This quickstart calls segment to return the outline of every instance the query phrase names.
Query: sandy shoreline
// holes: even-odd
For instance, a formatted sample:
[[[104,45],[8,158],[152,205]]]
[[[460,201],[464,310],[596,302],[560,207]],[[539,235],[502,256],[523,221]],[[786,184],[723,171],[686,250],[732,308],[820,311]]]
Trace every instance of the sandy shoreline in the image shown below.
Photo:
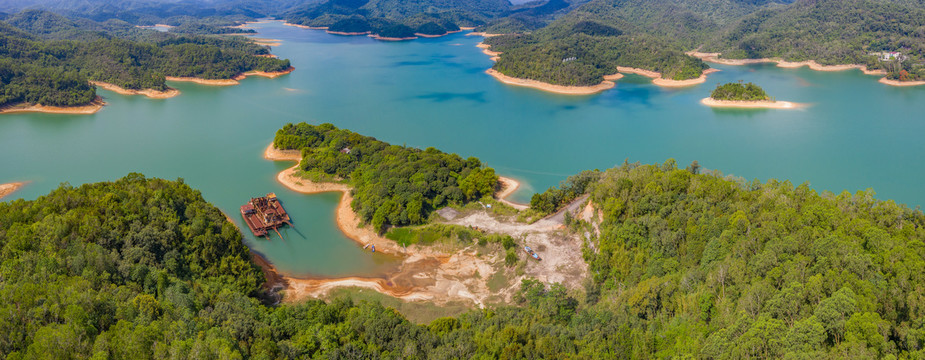
[[[97,96],[95,100],[91,104],[82,106],[63,107],[53,106],[46,106],[39,104],[17,104],[5,107],[0,109],[0,114],[17,113],[34,112],[60,114],[93,114],[102,109],[105,104],[101,97]]]
[[[516,203],[506,199],[506,198],[512,194],[520,187],[520,183],[514,179],[500,176],[498,180],[501,187],[499,191],[495,194],[495,198],[501,202],[518,210],[526,210],[530,206],[526,204]]]
[[[14,183],[0,184],[0,200],[16,191],[26,184],[25,182],[12,182]]]
[[[267,72],[255,70],[243,73],[235,76],[233,80],[239,81],[244,79],[250,76],[258,76],[272,79],[280,76],[288,74],[294,71],[296,69],[291,66],[287,69],[282,71],[274,72]]]
[[[616,84],[613,81],[605,80],[596,85],[590,86],[568,86],[556,85],[534,80],[511,77],[503,74],[493,69],[489,69],[484,72],[494,77],[503,83],[510,85],[533,88],[554,93],[566,95],[589,95],[613,88]]]
[[[348,32],[330,31],[328,27],[317,27],[295,24],[284,22],[283,25],[312,30],[325,30],[328,34],[348,36],[358,36],[365,35],[376,40],[387,41],[403,41],[414,40],[420,38],[436,38],[463,31],[472,28],[460,28],[460,30],[454,31],[449,31],[440,35],[434,35],[418,33],[415,33],[413,37],[387,37],[381,36],[370,31],[362,32]],[[274,46],[273,44],[268,46]]]
[[[499,57],[502,53],[503,52],[498,52],[489,50],[491,46],[480,42],[480,43],[475,46],[479,48],[480,48],[484,54],[489,56],[491,61],[498,61]]]
[[[168,81],[183,82],[191,82],[203,85],[218,86],[227,86],[236,85],[239,83],[233,79],[207,79],[191,77],[181,77],[167,76],[166,79]]]
[[[709,74],[721,71],[717,69],[710,69],[704,70],[701,76],[695,79],[681,80],[664,79],[659,72],[636,68],[617,66],[617,73],[604,76],[602,82],[596,85],[584,86],[567,86],[551,84],[537,80],[518,78],[505,75],[494,69],[489,69],[485,72],[505,84],[532,88],[564,95],[590,95],[615,87],[615,81],[624,77],[623,73],[631,73],[652,78],[654,85],[665,87],[686,87],[701,84],[705,82]],[[491,45],[480,43],[475,46],[480,48],[484,54],[488,55],[492,61],[498,61],[502,53],[489,50]]]
[[[255,70],[239,74],[230,79],[206,79],[191,77],[173,77],[169,76],[165,78],[168,81],[187,82],[191,82],[203,85],[216,86],[229,86],[238,85],[240,80],[242,80],[250,76],[258,76],[270,78],[273,78],[291,73],[296,69],[290,66],[287,70],[276,72],[267,72]]]
[[[344,193],[336,209],[337,224],[340,230],[360,245],[375,244],[377,251],[401,256],[401,265],[394,271],[379,277],[353,277],[318,279],[302,279],[289,277],[278,273],[271,263],[265,259],[255,257],[255,261],[262,267],[272,286],[281,285],[285,290],[284,302],[294,302],[309,297],[325,296],[332,289],[344,287],[359,287],[369,289],[407,301],[424,300],[440,303],[450,301],[472,301],[475,305],[482,306],[482,301],[491,295],[485,283],[488,274],[494,272],[488,263],[503,262],[500,256],[480,256],[477,251],[469,249],[448,254],[432,247],[409,246],[406,250],[393,241],[381,237],[367,226],[359,228],[359,220],[350,206],[352,199],[349,185],[333,183],[316,183],[304,180],[294,175],[298,165],[278,173],[277,180],[283,185],[295,191],[308,194],[335,191]],[[277,150],[271,143],[265,150],[264,157],[269,160],[288,161],[301,161],[301,152],[294,150]],[[515,191],[519,185],[515,180],[501,177],[502,186],[496,197],[502,199]],[[512,290],[517,287],[515,280]]]
[[[352,188],[345,184],[333,183],[317,183],[302,178],[295,175],[298,170],[298,163],[292,167],[279,173],[277,177],[278,182],[290,189],[305,194],[313,194],[327,192],[342,192],[343,194],[336,210],[336,218],[338,226],[343,233],[363,247],[368,244],[375,245],[377,252],[399,255],[405,252],[393,241],[380,236],[366,226],[361,227],[360,220],[353,211],[350,205],[353,199],[350,193]],[[264,152],[265,159],[277,161],[301,161],[301,153],[294,150],[278,150],[271,143]]]
[[[371,38],[382,41],[405,41],[418,39],[418,37],[417,36],[411,37],[384,37],[377,34],[369,34],[368,36]]]
[[[697,78],[693,79],[681,80],[675,80],[665,79],[660,77],[653,80],[653,84],[660,86],[667,87],[684,87],[696,85],[705,83],[707,79],[707,75],[717,72],[722,70],[710,68],[703,71],[701,76]]]
[[[96,81],[90,81],[90,83],[98,87],[124,95],[143,95],[150,98],[163,99],[174,97],[180,94],[179,90],[171,88],[165,91],[159,91],[151,89],[144,89],[140,90],[126,89],[116,85],[108,83]]]
[[[479,32],[469,32],[471,33],[467,33],[466,36],[480,36],[488,38],[488,37],[492,37],[504,35],[505,34],[498,34]]]
[[[812,70],[827,72],[833,72],[857,69],[866,75],[883,76],[887,75],[886,71],[881,69],[869,70],[866,65],[854,64],[830,65],[822,65],[813,60],[797,62],[790,62],[780,59],[763,58],[759,59],[719,59],[720,53],[707,53],[692,51],[687,53],[688,55],[699,58],[704,61],[733,66],[766,63],[776,63],[778,67],[785,68],[797,68],[807,66]],[[903,81],[891,80],[884,77],[879,80],[879,82],[887,85],[903,87],[925,85],[925,81]]]
[[[665,87],[684,87],[696,85],[704,83],[707,79],[707,75],[720,71],[719,69],[708,69],[703,71],[701,76],[697,78],[684,80],[675,80],[662,78],[662,74],[658,72],[638,68],[617,66],[617,70],[621,73],[631,73],[651,78],[654,85]]]
[[[346,36],[357,36],[368,35],[372,33],[370,31],[360,32],[344,32],[338,31],[324,30],[329,34],[339,35]]]
[[[888,79],[884,77],[878,80],[881,83],[893,86],[901,87],[918,86],[925,85],[925,81],[901,81]]]
[[[785,101],[740,101],[716,100],[708,97],[701,100],[702,104],[713,107],[732,108],[777,109],[795,109],[800,107],[801,105],[796,103]]]
[[[288,26],[290,26],[304,29],[319,30],[326,30],[329,28],[327,27],[315,27],[290,23],[284,21],[283,25]]]

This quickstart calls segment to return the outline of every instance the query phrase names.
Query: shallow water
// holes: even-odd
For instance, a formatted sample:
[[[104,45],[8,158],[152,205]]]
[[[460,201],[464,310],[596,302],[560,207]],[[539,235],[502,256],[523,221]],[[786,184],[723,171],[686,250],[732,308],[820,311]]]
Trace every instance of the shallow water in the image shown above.
[[[32,181],[12,197],[35,198],[64,182],[76,184],[116,179],[132,171],[169,179],[181,177],[243,226],[238,209],[249,197],[276,191],[297,225],[284,231],[285,240],[246,239],[249,246],[266,257],[285,273],[297,276],[377,275],[393,267],[396,261],[363,250],[337,230],[333,213],[340,194],[301,195],[277,185],[275,175],[292,163],[264,161],[261,155],[277,129],[289,122],[330,123],[397,144],[438,149],[478,157],[501,174],[519,179],[523,185],[513,198],[522,201],[580,170],[611,167],[626,160],[652,163],[674,157],[681,168],[696,159],[702,166],[749,179],[787,178],[796,184],[808,181],[815,189],[839,192],[874,188],[879,196],[915,206],[925,203],[925,190],[919,185],[925,174],[925,141],[925,87],[899,88],[886,86],[856,70],[833,73],[778,68],[773,65],[715,66],[724,71],[710,75],[706,84],[682,89],[656,88],[648,79],[632,75],[620,80],[614,89],[592,96],[563,96],[501,84],[483,72],[492,62],[475,46],[482,38],[455,34],[446,37],[393,43],[294,28],[276,22],[255,24],[260,36],[284,41],[272,52],[291,60],[297,71],[276,79],[251,77],[232,87],[211,87],[185,83],[172,83],[183,95],[162,101],[99,90],[109,105],[96,115],[8,114],[0,118],[0,182]],[[778,99],[810,104],[800,110],[719,110],[698,103],[718,84],[737,80],[754,81]]]

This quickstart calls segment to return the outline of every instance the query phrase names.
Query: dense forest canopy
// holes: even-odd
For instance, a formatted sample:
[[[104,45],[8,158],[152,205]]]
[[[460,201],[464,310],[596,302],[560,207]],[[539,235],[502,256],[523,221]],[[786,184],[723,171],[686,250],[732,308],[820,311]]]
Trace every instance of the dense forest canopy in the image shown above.
[[[465,204],[493,194],[497,185],[498,177],[492,168],[484,167],[477,158],[463,159],[455,154],[447,154],[433,148],[423,150],[390,144],[346,130],[339,129],[330,124],[313,125],[301,123],[294,125],[289,123],[277,132],[274,141],[275,148],[301,150],[303,158],[299,166],[306,176],[313,180],[328,181],[344,180],[353,187],[354,200],[351,206],[364,222],[371,223],[376,230],[383,231],[387,225],[410,225],[421,224],[428,220],[433,211],[452,203]]]
[[[568,230],[585,236],[584,255],[592,270],[583,292],[525,279],[516,300],[518,307],[501,306],[416,325],[382,305],[340,299],[268,306],[261,301],[263,276],[252,262],[238,230],[188,185],[133,174],[112,183],[65,186],[35,200],[0,203],[0,275],[5,280],[0,292],[0,355],[10,359],[44,357],[217,358],[663,358],[688,357],[712,359],[771,358],[918,358],[925,355],[925,306],[920,295],[925,263],[925,214],[891,202],[875,200],[872,192],[818,194],[805,185],[795,186],[786,181],[748,182],[722,177],[720,173],[700,174],[698,165],[681,171],[672,159],[661,165],[626,164],[618,168],[576,176],[564,184],[566,193],[584,186],[601,218],[593,223],[571,220]],[[286,137],[295,144],[303,138]]]
[[[705,50],[722,52],[727,58],[780,58],[790,61],[814,60],[823,64],[865,64],[870,68],[887,70],[892,78],[898,79],[901,72],[905,72],[903,80],[925,79],[925,3],[915,0],[800,0],[787,7],[771,11],[759,11],[743,18],[726,29],[713,41],[708,41]],[[899,52],[900,56],[883,58],[883,52]]]
[[[925,332],[920,286],[925,279],[919,269],[925,265],[925,216],[919,211],[887,201],[876,201],[871,190],[850,194],[817,193],[804,184],[796,187],[786,181],[750,182],[723,177],[717,172],[700,175],[697,163],[681,171],[671,159],[662,165],[627,164],[595,175],[599,178],[585,186],[602,218],[598,228],[582,221],[572,222],[571,229],[591,235],[583,251],[593,274],[587,297],[601,299],[586,311],[605,309],[594,316],[613,320],[617,324],[603,342],[616,358],[691,356],[712,359],[772,358],[914,358],[924,356]],[[569,188],[578,187],[585,174],[564,184]],[[564,189],[549,189],[547,197]]]
[[[508,76],[532,79],[559,85],[580,86],[594,85],[603,81],[605,75],[616,74],[618,66],[639,68],[659,72],[663,78],[678,80],[698,78],[708,66],[700,60],[673,49],[665,42],[653,36],[626,33],[621,29],[594,22],[579,22],[572,24],[560,24],[555,27],[548,27],[528,35],[506,35],[487,38],[484,42],[492,46],[492,51],[499,51],[503,53],[493,68]]]
[[[99,23],[84,19],[72,19],[44,11],[29,11],[8,17],[6,22],[0,23],[0,106],[22,103],[62,106],[86,105],[95,98],[95,92],[87,80],[111,83],[124,88],[166,90],[165,76],[194,77],[210,79],[227,79],[249,70],[280,71],[289,68],[289,61],[259,56],[269,54],[268,48],[256,45],[242,38],[224,38],[193,35],[177,35],[136,28],[126,23],[114,20]]]
[[[716,89],[711,92],[711,98],[718,100],[743,101],[765,101],[771,99],[765,91],[760,87],[750,82],[748,83],[739,83],[729,83],[717,85]]]
[[[294,23],[348,33],[371,33],[386,37],[411,37],[415,34],[440,35],[471,25],[486,33],[525,35],[488,41],[499,45],[496,50],[505,52],[495,69],[504,74],[563,85],[591,85],[599,82],[616,64],[661,72],[666,79],[682,80],[698,77],[704,66],[682,53],[695,49],[722,53],[725,58],[779,58],[790,61],[814,60],[822,64],[862,64],[871,69],[884,69],[890,79],[905,81],[925,79],[925,4],[920,0],[609,0],[544,0],[512,4],[504,0],[433,0],[411,1],[389,0],[269,0],[155,1],[149,4],[133,0],[116,1],[86,0],[76,3],[47,0],[17,0],[4,7],[13,13],[29,6],[60,11],[98,21],[123,21],[138,25],[150,25],[157,22],[180,26],[176,31],[193,34],[216,34],[231,31],[226,26],[262,17],[274,17]],[[618,29],[621,35],[593,32],[583,27],[589,25]],[[582,55],[576,62],[562,64],[564,48]]]
[[[474,0],[454,1],[442,0],[420,1],[384,0],[329,0],[323,2],[306,4],[289,11],[281,16],[291,23],[316,27],[327,27],[329,31],[353,33],[371,32],[384,37],[410,37],[417,33],[428,35],[441,35],[454,31],[458,31],[460,26],[474,26],[482,24],[491,19],[504,15],[512,7],[506,0]]]

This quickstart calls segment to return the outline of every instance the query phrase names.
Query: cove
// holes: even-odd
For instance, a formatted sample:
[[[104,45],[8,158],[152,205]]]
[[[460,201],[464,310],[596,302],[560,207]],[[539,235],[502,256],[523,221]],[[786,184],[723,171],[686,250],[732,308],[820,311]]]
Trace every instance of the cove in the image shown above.
[[[925,130],[925,87],[894,88],[856,70],[833,73],[778,68],[774,64],[742,66],[711,65],[723,71],[709,75],[706,84],[680,89],[657,88],[646,78],[628,74],[613,89],[591,96],[561,96],[502,84],[483,72],[493,64],[476,46],[482,38],[460,34],[403,42],[379,42],[366,37],[343,37],[271,23],[252,24],[260,37],[283,40],[272,52],[291,61],[297,71],[275,79],[250,77],[237,86],[212,87],[183,83],[170,83],[183,92],[179,97],[158,100],[99,91],[109,105],[95,115],[12,114],[0,116],[0,182],[32,181],[11,197],[33,199],[65,182],[75,185],[116,179],[132,171],[169,179],[181,177],[243,227],[237,208],[250,197],[276,191],[293,217],[295,228],[283,231],[284,239],[255,239],[247,233],[245,242],[287,275],[305,277],[376,276],[396,266],[394,260],[364,251],[337,229],[333,214],[340,194],[300,195],[277,184],[275,175],[293,163],[263,160],[263,151],[278,128],[290,122],[328,123],[390,142],[478,157],[501,174],[521,180],[522,186],[512,199],[522,201],[580,170],[611,167],[625,160],[657,164],[674,157],[681,168],[696,159],[702,166],[749,179],[788,179],[795,184],[809,182],[814,189],[838,192],[874,188],[880,197],[915,206],[925,203],[925,190],[919,185],[925,174],[925,143],[920,139]],[[741,80],[755,82],[777,99],[808,104],[805,108],[787,111],[714,109],[699,104],[717,84]]]

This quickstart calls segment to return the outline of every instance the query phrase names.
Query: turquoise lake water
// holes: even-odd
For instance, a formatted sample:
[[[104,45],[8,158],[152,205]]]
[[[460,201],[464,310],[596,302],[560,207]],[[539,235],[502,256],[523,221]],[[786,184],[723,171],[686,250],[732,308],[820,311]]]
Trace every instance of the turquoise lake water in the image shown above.
[[[736,67],[716,65],[722,72],[710,75],[706,84],[682,89],[659,88],[643,77],[629,75],[613,89],[593,96],[563,96],[501,84],[483,72],[493,63],[475,46],[482,38],[455,34],[440,38],[393,43],[294,28],[276,22],[254,24],[259,37],[283,40],[272,52],[291,60],[297,71],[278,79],[248,78],[236,87],[214,87],[172,82],[183,94],[164,101],[99,91],[109,104],[96,115],[10,114],[0,117],[0,182],[31,181],[11,198],[33,199],[68,181],[71,185],[116,179],[132,171],[169,179],[181,177],[243,226],[238,209],[249,197],[276,191],[292,215],[296,228],[284,230],[285,241],[247,238],[247,244],[289,275],[322,277],[381,274],[394,266],[394,260],[363,251],[336,228],[334,213],[339,194],[301,195],[277,185],[275,175],[292,163],[265,161],[261,154],[279,127],[290,122],[329,123],[390,142],[423,148],[431,146],[466,157],[477,156],[500,173],[520,180],[524,185],[513,197],[521,201],[581,170],[612,167],[627,159],[652,164],[674,157],[681,168],[696,159],[702,166],[749,179],[788,179],[797,184],[809,182],[814,189],[838,192],[875,188],[877,197],[915,206],[925,204],[925,161],[925,87],[899,88],[884,85],[858,71],[829,73],[762,65]],[[717,110],[698,103],[718,84],[738,80],[756,82],[778,99],[809,104],[800,110]]]

